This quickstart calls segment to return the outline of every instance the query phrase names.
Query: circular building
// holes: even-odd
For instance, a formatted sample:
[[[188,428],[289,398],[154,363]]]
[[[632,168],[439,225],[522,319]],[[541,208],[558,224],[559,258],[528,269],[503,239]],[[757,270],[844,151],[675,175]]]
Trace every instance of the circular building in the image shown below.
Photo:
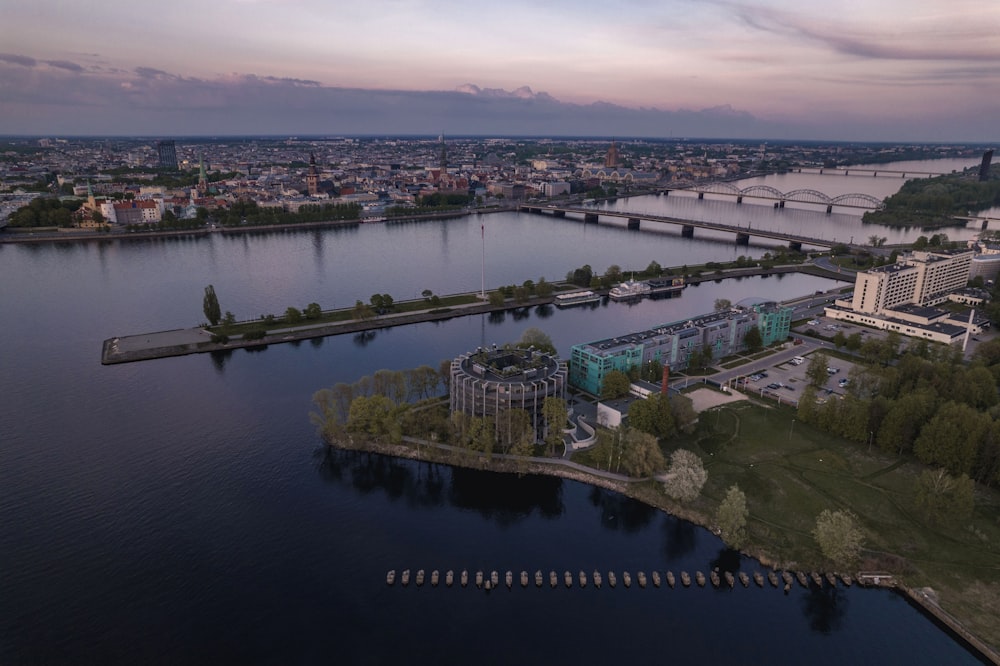
[[[529,414],[536,433],[540,433],[543,425],[542,407],[546,397],[565,398],[568,373],[567,368],[554,357],[531,349],[499,349],[495,346],[491,348],[481,348],[452,360],[450,376],[450,407],[452,412],[460,412],[477,417],[493,417],[507,409],[521,409]]]

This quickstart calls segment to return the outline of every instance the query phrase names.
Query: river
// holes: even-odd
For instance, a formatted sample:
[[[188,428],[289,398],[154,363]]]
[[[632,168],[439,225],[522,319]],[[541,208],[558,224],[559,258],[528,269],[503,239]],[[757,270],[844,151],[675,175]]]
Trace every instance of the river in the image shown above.
[[[562,274],[577,266],[682,264],[767,250],[520,214],[497,214],[452,221],[371,225],[339,230],[78,245],[0,246],[4,346],[0,392],[0,663],[105,664],[244,663],[554,663],[668,659],[673,663],[977,663],[973,656],[902,599],[888,591],[732,590],[500,590],[489,595],[469,589],[387,588],[383,577],[389,568],[637,571],[755,567],[707,532],[610,492],[559,479],[510,477],[353,453],[326,453],[308,418],[313,391],[378,370],[437,363],[485,342],[513,341],[529,325],[548,331],[564,355],[572,344],[704,313],[716,298],[789,297],[832,286],[828,280],[796,275],[702,284],[673,299],[565,310],[543,308],[497,317],[472,317],[213,356],[199,355],[109,367],[98,365],[103,338],[200,322],[202,288],[214,283],[224,310],[251,317],[314,301],[331,308],[377,292],[404,299],[428,288],[438,293],[479,289],[485,235],[487,287]]]

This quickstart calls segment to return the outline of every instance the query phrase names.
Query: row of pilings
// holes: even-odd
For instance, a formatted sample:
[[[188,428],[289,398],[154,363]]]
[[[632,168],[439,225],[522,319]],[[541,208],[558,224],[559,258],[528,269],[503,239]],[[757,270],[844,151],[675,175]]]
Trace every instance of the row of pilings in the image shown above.
[[[433,587],[470,587],[488,591],[505,586],[509,590],[519,587],[583,589],[589,586],[599,589],[603,587],[616,588],[620,583],[623,588],[645,588],[706,587],[735,589],[738,585],[746,589],[754,585],[761,588],[769,586],[789,592],[796,583],[803,588],[821,588],[853,585],[855,579],[848,574],[810,572],[774,571],[749,573],[713,570],[707,576],[698,570],[693,575],[683,570],[676,575],[671,571],[636,572],[623,571],[619,574],[613,571],[604,574],[596,570],[589,574],[581,569],[575,574],[567,570],[560,574],[551,569],[546,575],[539,569],[532,576],[526,571],[475,571],[463,570],[457,573],[453,570],[441,571],[436,569],[431,571],[404,569],[399,576],[394,568],[386,573],[386,585],[423,587],[426,583]],[[879,585],[890,581],[869,580],[863,577],[857,582],[867,585]]]

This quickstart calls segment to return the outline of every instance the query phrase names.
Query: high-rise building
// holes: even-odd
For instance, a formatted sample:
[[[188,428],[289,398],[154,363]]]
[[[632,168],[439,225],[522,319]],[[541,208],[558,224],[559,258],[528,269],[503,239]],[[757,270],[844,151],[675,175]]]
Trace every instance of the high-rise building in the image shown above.
[[[973,254],[973,250],[944,250],[933,252],[916,251],[896,263],[871,269],[857,275],[851,309],[858,313],[880,315],[901,305],[910,304],[921,306],[935,305],[947,299],[947,294],[966,285],[969,277]]]
[[[987,149],[983,155],[979,173],[979,181],[983,182],[988,181],[992,157],[994,152],[993,149]]]
[[[178,168],[175,141],[171,140],[165,140],[156,142],[156,147],[158,155],[159,167],[163,169],[167,169],[176,171]]]

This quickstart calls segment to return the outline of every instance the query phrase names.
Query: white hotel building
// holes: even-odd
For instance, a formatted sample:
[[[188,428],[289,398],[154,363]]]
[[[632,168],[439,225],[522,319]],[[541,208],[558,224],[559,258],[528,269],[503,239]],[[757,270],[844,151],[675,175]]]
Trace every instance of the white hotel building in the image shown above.
[[[836,301],[833,306],[826,308],[826,315],[830,318],[854,322],[884,330],[892,330],[904,335],[950,344],[960,342],[967,332],[978,333],[986,322],[981,319],[971,322],[966,318],[958,318],[952,313],[933,307],[949,299],[950,294],[967,286],[974,253],[970,248],[964,250],[915,251],[894,264],[875,268],[857,275],[854,292],[851,298]]]

